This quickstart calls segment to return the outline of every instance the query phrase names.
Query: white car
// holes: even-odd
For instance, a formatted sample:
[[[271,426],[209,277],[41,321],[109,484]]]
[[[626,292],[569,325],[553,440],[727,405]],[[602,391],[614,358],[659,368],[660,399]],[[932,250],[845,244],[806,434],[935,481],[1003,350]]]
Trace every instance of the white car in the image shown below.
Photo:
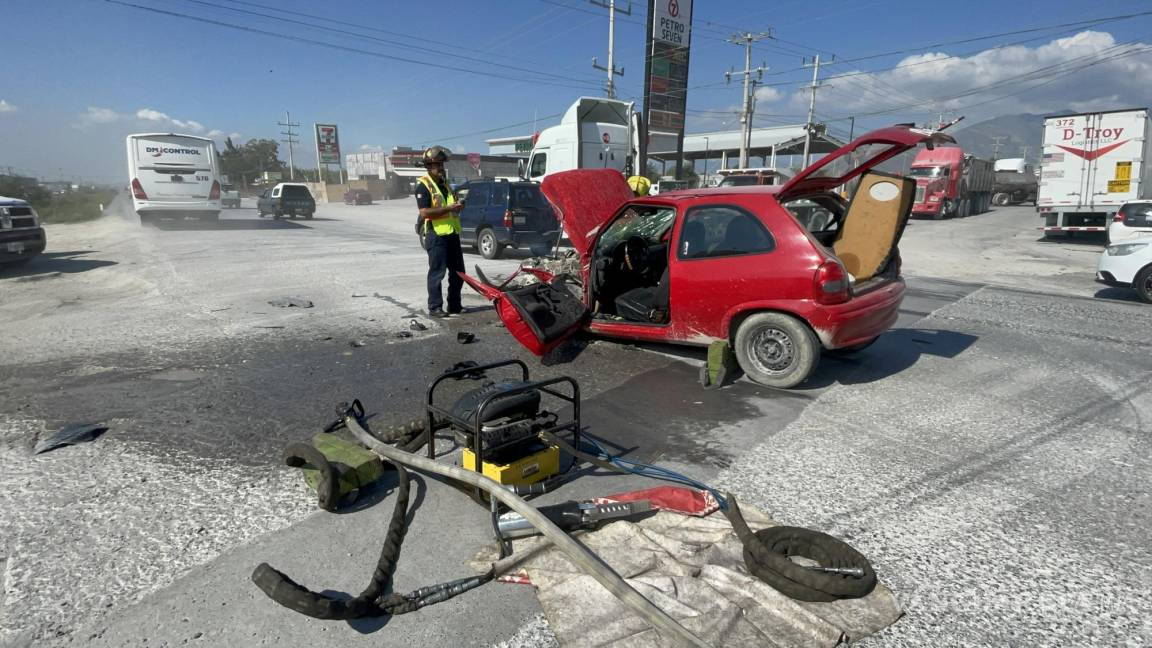
[[[1097,281],[1110,286],[1132,288],[1143,301],[1152,303],[1152,233],[1141,238],[1135,238],[1109,245],[1101,256],[1098,264]]]
[[[1116,213],[1108,228],[1107,234],[1109,243],[1121,242],[1133,238],[1152,235],[1152,201],[1132,201],[1124,204]]]

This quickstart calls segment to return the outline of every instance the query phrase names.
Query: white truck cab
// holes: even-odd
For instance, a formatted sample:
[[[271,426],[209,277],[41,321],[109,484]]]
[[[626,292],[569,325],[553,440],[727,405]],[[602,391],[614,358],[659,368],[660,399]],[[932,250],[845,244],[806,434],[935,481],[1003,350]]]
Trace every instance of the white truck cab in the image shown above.
[[[534,143],[524,176],[527,180],[538,181],[553,173],[575,169],[612,168],[625,173],[634,173],[640,152],[641,116],[634,108],[634,103],[605,98],[581,97],[569,107],[559,124],[542,130]]]

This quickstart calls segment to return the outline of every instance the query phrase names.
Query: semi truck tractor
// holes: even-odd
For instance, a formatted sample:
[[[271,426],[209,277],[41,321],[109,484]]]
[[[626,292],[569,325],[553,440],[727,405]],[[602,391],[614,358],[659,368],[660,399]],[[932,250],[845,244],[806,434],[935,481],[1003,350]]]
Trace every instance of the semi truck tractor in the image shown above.
[[[1032,166],[1026,163],[1025,158],[1007,158],[994,161],[995,180],[993,190],[992,204],[999,206],[1018,205],[1025,202],[1035,203],[1037,197],[1038,181]]]
[[[613,168],[627,175],[644,172],[640,167],[641,156],[642,117],[631,102],[603,98],[581,97],[568,108],[558,125],[544,129],[535,137],[526,170],[522,175],[526,180],[539,181],[553,173],[576,169]]]
[[[1125,202],[1149,198],[1149,117],[1147,108],[1139,108],[1046,117],[1044,123],[1044,137],[1037,202],[1038,213],[1043,219],[1044,236],[1060,233],[1071,235],[1078,232],[1106,232],[1108,225]]]
[[[964,217],[985,212],[991,203],[994,175],[992,162],[967,155],[961,147],[949,146],[921,150],[911,164],[908,175],[916,180],[917,186],[912,211],[913,215],[939,220],[948,217]]]

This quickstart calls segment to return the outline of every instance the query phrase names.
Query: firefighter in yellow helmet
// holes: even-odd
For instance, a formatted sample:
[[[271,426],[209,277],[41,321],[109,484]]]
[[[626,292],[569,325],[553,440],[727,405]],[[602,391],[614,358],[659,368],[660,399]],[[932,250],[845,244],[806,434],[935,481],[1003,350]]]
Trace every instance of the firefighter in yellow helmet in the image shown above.
[[[415,188],[415,195],[419,212],[419,226],[428,258],[427,290],[428,294],[428,316],[436,318],[443,318],[462,313],[461,294],[463,282],[458,273],[465,271],[460,239],[461,226],[459,213],[463,208],[463,203],[458,201],[445,175],[445,165],[451,154],[447,147],[433,146],[424,151],[421,162],[428,172],[419,178]],[[448,280],[447,309],[444,303],[441,286],[446,273]]]
[[[651,183],[647,177],[635,175],[628,178],[627,183],[635,196],[639,197],[649,195]]]

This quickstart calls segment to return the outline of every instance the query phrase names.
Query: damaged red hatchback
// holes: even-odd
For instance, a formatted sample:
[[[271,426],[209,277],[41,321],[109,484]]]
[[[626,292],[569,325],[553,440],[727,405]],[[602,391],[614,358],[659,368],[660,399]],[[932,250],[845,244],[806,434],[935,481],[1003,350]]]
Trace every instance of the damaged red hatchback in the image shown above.
[[[657,342],[705,345],[717,340],[730,341],[743,371],[755,382],[784,389],[801,383],[814,372],[822,349],[851,351],[869,345],[895,322],[905,289],[897,246],[910,212],[915,186],[909,179],[868,170],[922,143],[930,147],[953,139],[941,133],[903,125],[870,132],[813,164],[784,185],[686,190],[635,199],[619,172],[604,169],[563,172],[546,177],[541,189],[554,205],[581,260],[581,277],[558,277],[531,269],[543,282],[505,291],[469,276],[464,278],[478,291],[493,300],[509,331],[531,351],[542,355],[582,327],[598,335]],[[834,190],[853,183],[851,202]]]

